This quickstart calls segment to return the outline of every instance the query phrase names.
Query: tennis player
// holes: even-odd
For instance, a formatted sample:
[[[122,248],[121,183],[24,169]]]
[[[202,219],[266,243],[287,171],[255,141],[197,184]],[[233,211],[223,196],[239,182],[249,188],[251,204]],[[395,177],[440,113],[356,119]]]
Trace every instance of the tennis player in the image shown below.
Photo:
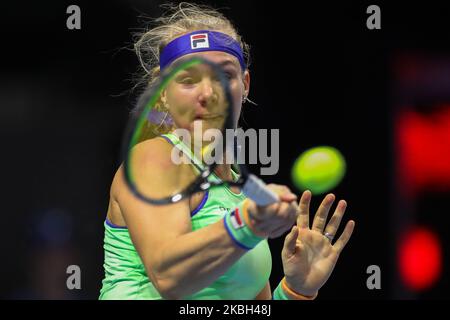
[[[330,222],[326,224],[328,214],[336,196],[330,194],[326,196],[318,209],[311,226],[309,221],[310,191],[305,191],[299,200],[287,187],[273,184],[268,186],[279,196],[279,202],[265,207],[258,206],[238,190],[224,186],[214,188],[174,204],[159,206],[150,205],[136,198],[125,183],[121,166],[116,173],[111,186],[109,206],[104,226],[105,274],[99,299],[258,299],[309,300],[314,299],[331,274],[341,252],[350,238],[354,227],[354,221],[349,221],[340,237],[332,244],[346,207],[346,201],[339,201]],[[147,76],[147,83],[155,81],[162,70],[181,58],[189,55],[205,58],[222,66],[230,81],[231,90],[238,114],[249,93],[250,83],[248,46],[244,43],[229,20],[216,10],[203,6],[181,3],[156,20],[157,25],[142,34],[136,45],[137,52]],[[166,134],[142,143],[136,156],[142,158],[142,174],[151,180],[153,188],[171,188],[172,179],[168,179],[167,174],[173,164],[170,155],[177,136]],[[281,255],[284,275],[272,293],[269,281],[272,264],[272,257],[267,239],[286,235]],[[211,100],[212,89],[205,86],[188,97],[180,94],[179,98],[193,99],[206,108]],[[235,174],[228,164],[217,165],[215,174],[226,181]],[[200,50],[192,45],[192,39],[206,39]]]

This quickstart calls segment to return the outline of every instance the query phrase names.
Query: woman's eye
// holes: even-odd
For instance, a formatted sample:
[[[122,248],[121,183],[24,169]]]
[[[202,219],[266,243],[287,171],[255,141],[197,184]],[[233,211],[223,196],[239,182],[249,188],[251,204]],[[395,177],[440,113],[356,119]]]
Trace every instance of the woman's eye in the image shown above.
[[[179,82],[183,84],[192,84],[194,83],[194,79],[191,77],[184,77],[180,79]]]
[[[233,79],[235,76],[236,75],[232,72],[225,72],[225,76],[229,79]]]
[[[234,78],[234,74],[230,72],[225,72],[224,71],[223,76],[229,80],[233,79]],[[221,78],[221,77],[217,75],[218,76],[214,77],[214,80],[220,82]]]

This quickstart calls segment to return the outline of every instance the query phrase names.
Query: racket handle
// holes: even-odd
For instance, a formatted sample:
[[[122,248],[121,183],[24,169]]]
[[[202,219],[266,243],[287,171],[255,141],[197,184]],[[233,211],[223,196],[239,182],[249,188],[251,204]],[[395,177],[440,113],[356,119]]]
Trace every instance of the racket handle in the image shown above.
[[[250,174],[247,179],[244,185],[242,190],[247,197],[254,201],[257,205],[262,206],[267,206],[280,200],[277,194],[268,188],[266,184],[260,179],[256,175]]]

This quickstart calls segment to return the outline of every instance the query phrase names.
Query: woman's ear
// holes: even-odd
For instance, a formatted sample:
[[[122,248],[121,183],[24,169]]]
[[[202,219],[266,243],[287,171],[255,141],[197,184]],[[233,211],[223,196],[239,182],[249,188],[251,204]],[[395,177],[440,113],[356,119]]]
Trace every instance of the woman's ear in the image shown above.
[[[250,89],[250,74],[247,68],[244,72],[243,77],[244,93],[244,97],[248,97]]]
[[[160,100],[163,104],[165,107],[167,104],[167,99],[166,90],[164,90],[161,94]]]

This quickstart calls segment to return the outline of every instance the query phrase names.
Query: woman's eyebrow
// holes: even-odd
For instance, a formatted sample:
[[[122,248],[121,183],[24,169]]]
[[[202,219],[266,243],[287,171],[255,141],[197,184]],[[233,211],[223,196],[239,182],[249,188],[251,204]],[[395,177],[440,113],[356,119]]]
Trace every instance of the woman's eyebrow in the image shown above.
[[[231,60],[226,60],[221,62],[215,63],[218,65],[223,68],[231,67],[237,70],[238,70],[238,64]],[[193,65],[195,66],[191,66],[185,69],[180,71],[181,74],[183,72],[188,73],[196,73],[201,72],[197,65]]]
[[[231,60],[225,60],[227,61],[220,62],[219,65],[223,67],[225,67],[229,65],[233,66],[237,68],[237,66],[235,62]]]

